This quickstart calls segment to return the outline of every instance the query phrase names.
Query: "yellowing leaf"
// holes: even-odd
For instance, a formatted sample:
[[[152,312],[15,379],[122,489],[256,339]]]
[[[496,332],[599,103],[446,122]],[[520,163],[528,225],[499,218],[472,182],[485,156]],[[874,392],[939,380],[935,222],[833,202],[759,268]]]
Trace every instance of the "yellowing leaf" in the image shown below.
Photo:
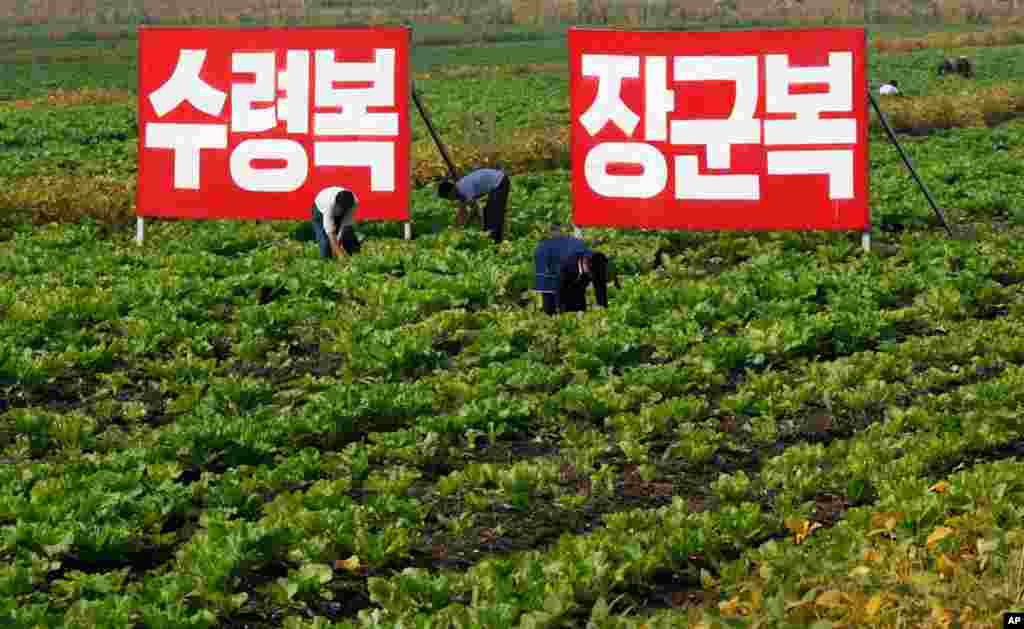
[[[739,597],[733,597],[732,599],[725,601],[719,603],[719,609],[723,615],[742,615],[745,611],[740,605]]]
[[[874,549],[866,549],[864,553],[864,560],[871,562],[882,562],[882,557],[880,552]]]
[[[881,592],[871,597],[865,606],[865,614],[869,617],[873,617],[877,615],[881,609],[885,601],[885,596]]]
[[[357,556],[353,556],[346,560],[335,560],[335,567],[338,569],[343,569],[352,572],[358,571],[360,567],[360,561]]]
[[[947,577],[951,577],[955,575],[958,567],[954,561],[944,554],[940,554],[936,562],[936,567],[939,573]]]
[[[790,531],[794,533],[795,543],[798,545],[802,544],[813,531],[822,527],[819,523],[806,520],[794,519],[788,519],[785,524]]]
[[[878,512],[871,515],[871,523],[872,528],[888,531],[893,531],[903,518],[903,514],[899,512]]]
[[[944,629],[948,629],[952,624],[955,618],[955,613],[951,610],[946,609],[935,604],[932,608],[931,619],[932,617],[933,622]]]
[[[751,606],[752,610],[756,612],[760,610],[762,606],[763,598],[761,590],[755,589],[750,592],[751,596]]]
[[[850,571],[850,575],[856,577],[865,577],[869,575],[871,571],[868,567],[864,566],[859,566]]]
[[[928,548],[932,548],[948,536],[952,535],[955,531],[948,527],[938,527],[931,533],[927,539],[927,544]]]
[[[965,624],[975,619],[976,613],[973,607],[968,606],[961,611],[959,619],[960,623]]]
[[[949,483],[943,480],[936,483],[929,487],[929,491],[942,494],[947,492],[950,486]]]
[[[818,606],[830,608],[838,608],[844,606],[844,596],[842,592],[835,590],[829,590],[818,596],[815,602]]]
[[[984,540],[979,538],[977,541],[977,550],[980,555],[986,555],[991,553],[998,549],[998,541],[994,540]]]
[[[806,526],[807,521],[802,519],[796,518],[787,518],[785,521],[785,525],[792,533],[796,534]]]

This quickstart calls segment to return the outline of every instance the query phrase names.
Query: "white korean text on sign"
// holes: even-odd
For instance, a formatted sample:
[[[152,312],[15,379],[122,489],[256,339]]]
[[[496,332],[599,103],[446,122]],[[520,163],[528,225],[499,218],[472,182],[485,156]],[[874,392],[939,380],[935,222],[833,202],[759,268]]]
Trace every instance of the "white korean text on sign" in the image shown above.
[[[139,149],[138,215],[192,218],[307,219],[317,192],[336,185],[353,191],[359,199],[358,219],[408,220],[410,131],[409,122],[409,31],[405,28],[342,29],[304,28],[217,29],[211,28],[145,28],[140,30]]]
[[[715,33],[643,32],[573,29],[569,32],[570,63],[573,213],[576,225],[678,229],[866,229],[869,225],[865,35],[863,29],[828,29]]]

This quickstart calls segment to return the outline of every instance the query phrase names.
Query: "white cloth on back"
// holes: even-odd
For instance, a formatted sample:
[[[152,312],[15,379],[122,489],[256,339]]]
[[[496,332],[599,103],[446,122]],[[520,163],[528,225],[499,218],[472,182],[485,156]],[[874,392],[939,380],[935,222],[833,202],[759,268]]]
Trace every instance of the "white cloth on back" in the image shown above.
[[[343,228],[354,225],[354,216],[356,207],[358,207],[358,199],[356,199],[355,205],[352,209],[342,220],[340,226],[336,226],[336,220],[342,216],[342,209],[335,204],[336,195],[346,190],[344,188],[336,186],[326,188],[317,194],[315,201],[316,206],[323,216],[323,225],[324,229],[327,234],[336,234]]]
[[[893,95],[898,93],[898,89],[894,86],[887,83],[882,85],[879,89],[879,95]]]

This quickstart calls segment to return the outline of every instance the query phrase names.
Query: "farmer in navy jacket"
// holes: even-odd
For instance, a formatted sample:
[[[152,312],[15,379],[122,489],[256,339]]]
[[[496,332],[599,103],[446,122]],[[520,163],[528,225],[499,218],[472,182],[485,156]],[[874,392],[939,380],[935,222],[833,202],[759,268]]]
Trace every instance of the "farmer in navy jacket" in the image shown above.
[[[460,227],[465,219],[466,206],[483,196],[488,196],[482,219],[484,227],[489,232],[496,243],[502,242],[505,219],[505,212],[510,189],[509,176],[501,170],[484,168],[473,171],[454,182],[443,180],[438,187],[438,197],[459,202],[457,223]]]
[[[552,237],[539,243],[535,251],[536,291],[542,293],[544,310],[548,315],[557,312],[586,311],[586,287],[593,281],[597,304],[602,307],[607,307],[608,261],[606,255],[590,250],[582,240],[561,234],[560,228],[556,225],[552,230]]]

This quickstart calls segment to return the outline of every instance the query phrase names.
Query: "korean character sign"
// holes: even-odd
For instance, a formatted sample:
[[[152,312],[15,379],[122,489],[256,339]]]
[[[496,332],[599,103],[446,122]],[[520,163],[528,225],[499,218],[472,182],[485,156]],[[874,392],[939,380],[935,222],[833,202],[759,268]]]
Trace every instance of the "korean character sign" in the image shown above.
[[[409,66],[410,33],[408,28],[265,28],[243,29],[201,28],[141,28],[139,34],[139,161],[137,209],[138,216],[235,219],[308,219],[318,191],[337,185],[353,191],[360,202],[355,215],[360,220],[408,220],[410,175]]]
[[[841,28],[731,32],[637,32],[575,29],[569,30],[572,190],[574,222],[580,226],[670,229],[779,230],[867,230],[871,226],[868,205],[868,125],[865,29]]]

